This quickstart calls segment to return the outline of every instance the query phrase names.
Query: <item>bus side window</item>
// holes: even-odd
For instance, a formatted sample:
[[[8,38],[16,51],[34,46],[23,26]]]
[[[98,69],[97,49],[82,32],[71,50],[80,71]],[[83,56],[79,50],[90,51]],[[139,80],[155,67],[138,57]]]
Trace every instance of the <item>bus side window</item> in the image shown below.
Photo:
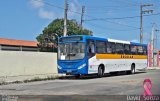
[[[107,41],[106,46],[107,53],[111,54],[112,52],[112,45],[109,41],[108,43]]]
[[[137,53],[137,46],[133,45],[131,45],[131,54],[136,55]]]
[[[101,54],[106,53],[106,43],[103,41],[96,41],[96,52],[99,53],[103,53]]]
[[[145,46],[143,46],[143,55],[147,55],[147,47]]]
[[[110,43],[112,44],[111,48],[112,46],[112,53],[115,54],[116,52],[116,44],[114,43]]]
[[[116,53],[119,54],[124,54],[124,48],[123,44],[119,43],[116,43]]]
[[[137,46],[138,55],[143,55],[143,50],[142,46]]]
[[[95,45],[94,40],[92,40],[88,39],[87,42],[87,52],[88,58],[90,58],[94,56],[95,54]]]
[[[87,52],[90,53],[95,53],[95,45],[93,40],[87,40]]]
[[[116,44],[113,42],[106,42],[106,53],[112,54],[110,53],[115,54],[116,52]]]
[[[130,54],[131,53],[130,49],[130,45],[128,44],[124,44],[124,53],[126,54]]]

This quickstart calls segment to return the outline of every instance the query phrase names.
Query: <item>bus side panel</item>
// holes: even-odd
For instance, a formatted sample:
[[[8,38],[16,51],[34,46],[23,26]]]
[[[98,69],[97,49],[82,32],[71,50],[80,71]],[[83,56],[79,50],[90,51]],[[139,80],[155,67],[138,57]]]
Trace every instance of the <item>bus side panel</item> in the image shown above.
[[[98,73],[97,72],[97,65],[96,67],[95,62],[97,62],[96,56],[94,56],[89,59],[88,60],[88,74]]]
[[[107,73],[117,71],[124,71],[131,70],[131,66],[134,62],[135,66],[135,69],[138,70],[143,69],[147,67],[147,59],[120,59],[122,58],[118,59],[96,59],[96,56],[93,57],[88,60],[88,74],[97,73],[98,73],[98,68],[100,64],[104,64],[105,66],[105,73]]]
[[[130,59],[132,60],[127,60],[126,64],[127,62],[129,67],[130,66],[131,66],[132,63],[135,63],[135,68],[136,70],[140,70],[146,68],[147,66],[147,59]]]

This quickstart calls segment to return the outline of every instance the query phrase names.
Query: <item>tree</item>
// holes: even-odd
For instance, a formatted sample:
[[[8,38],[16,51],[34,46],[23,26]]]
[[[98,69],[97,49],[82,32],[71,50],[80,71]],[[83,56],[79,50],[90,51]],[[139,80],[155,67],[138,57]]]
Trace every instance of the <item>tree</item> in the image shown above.
[[[63,35],[63,28],[64,20],[62,19],[56,19],[50,23],[47,27],[45,27],[41,34],[39,34],[36,38],[38,42],[38,46],[40,49],[40,51],[51,52],[51,51],[54,52],[52,51],[56,52],[57,50],[57,43],[58,37],[64,36]],[[87,29],[83,29],[82,32],[84,33],[81,33],[80,27],[76,20],[68,20],[67,23],[67,30],[68,30],[67,34],[68,36],[71,35],[92,35],[92,31],[91,31]]]

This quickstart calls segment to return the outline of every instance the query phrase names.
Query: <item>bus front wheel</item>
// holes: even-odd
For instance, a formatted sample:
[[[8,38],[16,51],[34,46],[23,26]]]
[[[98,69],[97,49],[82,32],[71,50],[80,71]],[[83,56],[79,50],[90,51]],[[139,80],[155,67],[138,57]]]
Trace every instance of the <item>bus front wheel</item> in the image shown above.
[[[76,80],[77,79],[79,79],[83,76],[80,74],[79,74],[75,75]]]

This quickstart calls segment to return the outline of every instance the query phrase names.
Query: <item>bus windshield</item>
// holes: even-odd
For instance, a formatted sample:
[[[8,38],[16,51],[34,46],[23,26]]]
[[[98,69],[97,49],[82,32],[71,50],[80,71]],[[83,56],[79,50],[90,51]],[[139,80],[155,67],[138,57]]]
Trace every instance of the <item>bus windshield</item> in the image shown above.
[[[80,42],[71,42],[73,43],[69,43],[59,44],[58,53],[58,59],[61,60],[74,60],[83,59],[85,55],[84,50],[84,43]]]

